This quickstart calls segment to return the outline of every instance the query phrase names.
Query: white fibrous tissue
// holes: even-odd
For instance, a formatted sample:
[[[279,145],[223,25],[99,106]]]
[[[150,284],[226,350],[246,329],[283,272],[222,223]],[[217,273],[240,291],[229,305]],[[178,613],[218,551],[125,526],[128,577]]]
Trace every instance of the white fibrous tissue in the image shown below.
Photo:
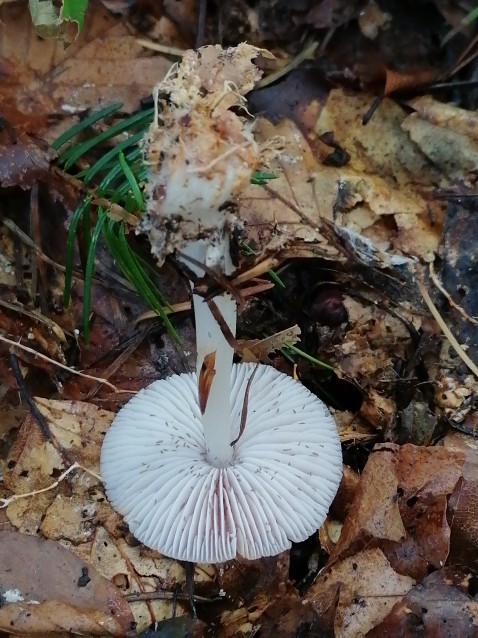
[[[223,49],[218,45],[203,47],[197,51],[186,51],[181,62],[172,67],[163,81],[156,86],[154,92],[156,111],[154,120],[143,142],[144,157],[149,169],[147,188],[147,209],[140,226],[141,230],[148,233],[153,252],[160,264],[168,254],[176,250],[188,254],[188,245],[193,244],[192,258],[224,272],[230,270],[227,262],[229,258],[227,237],[238,220],[234,214],[223,209],[224,205],[234,199],[248,184],[260,161],[261,152],[254,139],[252,119],[247,111],[244,95],[252,89],[261,76],[261,72],[252,62],[262,51],[252,46],[242,43],[235,48]]]

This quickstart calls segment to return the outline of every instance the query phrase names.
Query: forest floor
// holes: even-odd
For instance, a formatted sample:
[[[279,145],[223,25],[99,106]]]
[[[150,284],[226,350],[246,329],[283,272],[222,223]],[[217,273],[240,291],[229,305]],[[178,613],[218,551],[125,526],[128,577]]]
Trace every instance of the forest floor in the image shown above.
[[[407,3],[390,0],[332,0],[289,3],[278,0],[90,2],[79,35],[71,23],[52,38],[38,37],[25,2],[2,0],[0,8],[0,631],[6,635],[209,636],[228,637],[478,636],[478,412],[478,32],[471,2],[436,1]],[[113,190],[101,189],[99,160],[132,135],[120,159],[137,158],[138,122],[146,129],[152,103],[152,90],[187,49],[211,45],[233,47],[244,41],[265,51],[258,58],[263,80],[246,96],[260,144],[281,140],[281,151],[264,160],[265,178],[250,184],[231,206],[246,226],[237,247],[242,296],[237,333],[237,359],[265,362],[297,378],[329,406],[340,430],[344,460],[343,481],[325,523],[316,535],[277,557],[194,567],[194,595],[182,564],[140,545],[106,500],[98,468],[102,440],[117,410],[137,391],[157,379],[195,368],[195,334],[187,279],[173,256],[156,268],[146,238],[134,232],[140,205],[134,203],[136,181],[118,200]],[[146,291],[123,265],[131,250],[147,268]],[[77,133],[64,146],[54,142],[75,126]],[[114,125],[137,122],[113,136],[104,134]],[[81,124],[94,112],[104,113],[89,126]],[[106,167],[120,166],[117,153]],[[101,233],[100,218],[113,235]]]

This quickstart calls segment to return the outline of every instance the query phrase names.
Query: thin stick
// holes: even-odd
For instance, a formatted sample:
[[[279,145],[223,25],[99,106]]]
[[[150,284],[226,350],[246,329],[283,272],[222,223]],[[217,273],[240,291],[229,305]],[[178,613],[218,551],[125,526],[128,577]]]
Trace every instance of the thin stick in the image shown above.
[[[118,388],[106,379],[101,378],[78,371],[58,362],[39,352],[20,343],[7,338],[0,334],[0,341],[31,354],[55,366],[65,370],[71,373],[103,384],[112,389],[116,393],[129,393],[133,394],[137,392],[133,390],[124,390]]]
[[[26,493],[20,494],[15,494],[7,498],[0,498],[0,509],[7,507],[11,502],[43,493],[51,490],[55,488],[73,471],[77,469],[80,469],[102,482],[102,477],[96,473],[75,462],[72,466],[63,472],[57,480],[49,486],[41,489]]]
[[[474,362],[473,362],[460,345],[446,324],[432,300],[424,284],[419,280],[416,281],[425,303],[444,334],[455,351],[462,360],[478,379],[478,368]]]
[[[185,50],[157,43],[144,39],[136,39],[136,43],[141,46],[145,48],[159,52],[164,54],[169,55],[180,58],[182,58],[185,52]]]
[[[465,320],[470,321],[473,325],[478,325],[478,321],[474,318],[467,314],[465,310],[452,299],[450,295],[446,290],[441,282],[438,278],[434,270],[433,262],[429,264],[429,273],[430,277],[434,284],[438,289],[446,298],[449,304],[459,312]]]
[[[45,440],[51,440],[51,434],[49,426],[45,418],[38,408],[26,384],[19,365],[18,360],[16,355],[12,353],[9,358],[12,371],[16,381],[21,396],[28,405],[31,413],[38,425],[41,433]]]
[[[190,600],[190,595],[166,591],[156,591],[154,592],[139,592],[125,595],[124,598],[129,602],[131,602],[161,600],[171,600],[176,597],[180,600]],[[194,595],[194,599],[196,602],[207,603],[217,602],[226,600],[224,597],[218,596],[211,598],[203,597],[205,596]]]

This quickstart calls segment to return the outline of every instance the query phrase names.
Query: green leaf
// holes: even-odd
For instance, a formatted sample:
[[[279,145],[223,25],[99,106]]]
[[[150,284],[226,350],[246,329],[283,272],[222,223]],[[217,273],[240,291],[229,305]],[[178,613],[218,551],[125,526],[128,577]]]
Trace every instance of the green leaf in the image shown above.
[[[277,174],[270,172],[257,171],[252,174],[251,179],[251,184],[258,185],[265,185],[271,180],[276,179],[279,177]]]
[[[179,343],[179,337],[165,310],[167,303],[160,292],[147,275],[138,256],[134,252],[129,245],[126,236],[124,226],[117,223],[112,220],[108,220],[103,233],[108,249],[125,276],[133,285],[137,291],[154,311],[158,314],[163,321],[172,339]]]
[[[144,134],[142,130],[119,143],[102,156],[94,165],[84,172],[84,181],[86,185],[91,181],[93,177],[103,170],[110,160],[117,157],[121,151],[140,141]]]
[[[292,344],[286,344],[281,350],[284,354],[288,351],[293,353],[308,361],[312,363],[316,366],[334,372],[334,367],[310,355],[306,352],[298,348]]]
[[[63,5],[60,14],[60,18],[65,21],[69,21],[77,23],[78,34],[80,32],[83,26],[85,13],[88,5],[88,0],[63,0]]]

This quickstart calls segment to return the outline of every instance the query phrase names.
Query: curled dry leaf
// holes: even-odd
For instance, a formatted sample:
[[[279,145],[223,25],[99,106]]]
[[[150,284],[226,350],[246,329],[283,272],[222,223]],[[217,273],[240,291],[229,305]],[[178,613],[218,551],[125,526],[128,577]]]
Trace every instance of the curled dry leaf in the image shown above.
[[[478,559],[478,442],[476,438],[457,432],[449,432],[443,440],[444,449],[462,453],[466,456],[463,468],[463,482],[460,490],[456,491],[450,503],[452,512],[451,527],[450,552],[448,559],[448,564],[458,564],[475,565]]]
[[[63,632],[73,634],[99,636],[135,636],[134,619],[128,604],[118,589],[89,565],[56,542],[11,531],[0,531],[0,630],[17,634],[40,635]]]
[[[449,552],[450,528],[447,520],[448,502],[454,491],[460,487],[464,458],[462,453],[435,447],[418,447],[408,444],[401,447],[391,444],[376,445],[363,472],[333,557],[333,562],[354,554],[357,550],[372,544],[381,548],[394,568],[402,574],[407,574],[417,579],[424,578],[430,567],[439,568],[445,563]]]
[[[360,301],[349,297],[344,297],[343,302],[348,314],[348,325],[340,340],[335,340],[326,346],[326,352],[339,375],[358,383],[364,392],[363,401],[359,415],[378,430],[384,430],[388,435],[396,419],[396,410],[395,400],[390,395],[396,379],[396,366],[398,360],[407,360],[412,344],[412,337],[405,320],[400,320],[400,313],[408,318],[409,314],[405,309],[387,311],[376,306],[374,297]],[[420,318],[415,316],[413,320],[418,328]]]
[[[319,576],[317,580],[309,590],[307,597],[327,629],[337,638],[355,638],[364,636],[387,616],[393,607],[410,589],[416,583],[411,577],[397,574],[381,550],[377,548],[366,550],[346,559],[335,565],[324,574]]]
[[[450,103],[446,103],[436,100],[429,95],[422,95],[411,100],[407,103],[419,114],[420,118],[435,126],[442,127],[472,139],[478,143],[478,114],[474,111],[466,110],[458,107]]]
[[[367,638],[383,638],[383,636],[410,636],[414,635],[431,636],[435,638],[449,638],[457,636],[471,638],[478,634],[478,602],[476,598],[476,573],[466,567],[446,567],[426,577],[421,584],[413,588],[398,602],[387,616],[367,634]]]

